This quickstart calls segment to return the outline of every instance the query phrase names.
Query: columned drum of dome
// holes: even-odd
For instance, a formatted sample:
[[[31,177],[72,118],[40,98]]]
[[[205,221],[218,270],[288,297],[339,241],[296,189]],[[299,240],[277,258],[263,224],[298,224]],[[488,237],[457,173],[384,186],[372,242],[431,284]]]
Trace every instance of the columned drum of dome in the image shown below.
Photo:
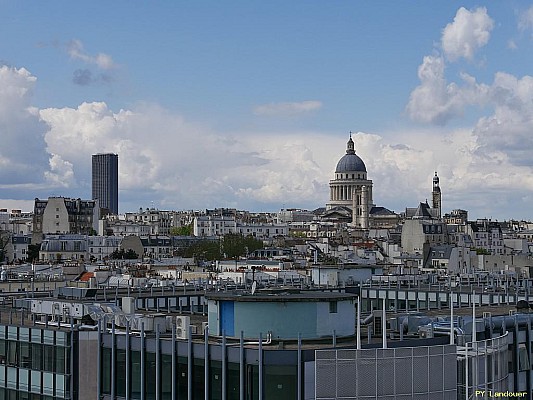
[[[327,210],[337,207],[345,207],[351,209],[353,214],[353,224],[364,229],[368,228],[368,224],[369,210],[373,207],[372,181],[367,178],[367,170],[364,162],[355,152],[354,144],[351,135],[347,144],[346,154],[337,162],[334,179],[330,180],[330,200],[326,206]]]

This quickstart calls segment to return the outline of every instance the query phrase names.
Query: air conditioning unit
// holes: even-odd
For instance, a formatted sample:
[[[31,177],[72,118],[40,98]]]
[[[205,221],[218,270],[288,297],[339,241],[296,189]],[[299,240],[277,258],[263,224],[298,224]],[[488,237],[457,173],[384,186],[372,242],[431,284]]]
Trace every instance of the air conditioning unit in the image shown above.
[[[176,319],[176,337],[182,339],[186,339],[189,337],[190,317],[191,316],[177,316]]]
[[[135,298],[133,297],[124,297],[123,296],[121,306],[122,304],[122,309],[125,314],[134,314],[135,312]]]
[[[188,332],[189,332],[188,328],[177,327],[176,330],[176,338],[181,339],[188,339]]]
[[[491,312],[483,312],[483,318],[490,319],[491,317]]]
[[[176,316],[176,326],[179,327],[188,327],[190,324],[190,316]]]
[[[433,338],[434,336],[434,332],[432,327],[430,326],[432,325],[426,325],[424,326],[420,326],[418,329],[418,334],[420,338]]]

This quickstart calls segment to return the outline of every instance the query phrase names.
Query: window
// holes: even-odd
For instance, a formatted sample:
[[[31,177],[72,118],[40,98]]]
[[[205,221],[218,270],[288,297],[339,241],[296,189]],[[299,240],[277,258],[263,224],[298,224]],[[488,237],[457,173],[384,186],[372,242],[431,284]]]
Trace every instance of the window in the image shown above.
[[[102,348],[101,371],[101,390],[103,394],[111,394],[111,349],[107,348]],[[33,379],[32,382],[33,385]]]
[[[0,364],[5,364],[6,362],[6,351],[5,340],[0,340]]]
[[[131,361],[130,359],[131,366],[131,395],[132,399],[141,399],[141,390],[140,392],[141,384],[141,372],[140,355],[140,351],[131,351]]]
[[[188,369],[187,357],[177,357],[177,374],[176,378],[177,382],[177,390],[178,398],[186,398],[188,389],[188,379],[187,375]],[[228,371],[228,378],[231,378],[230,373]],[[233,392],[238,394],[238,386],[236,391]],[[237,374],[237,380],[239,375]],[[237,381],[237,386],[239,381]],[[230,366],[232,365],[230,362]]]
[[[115,384],[116,394],[121,397],[125,397],[126,389],[126,351],[122,349],[116,349],[116,375],[115,380],[116,378]],[[154,367],[154,373],[155,371],[155,365]]]
[[[32,353],[31,351],[32,362],[31,360],[32,369],[38,370],[42,369],[42,345],[38,343],[33,343],[32,346]]]
[[[337,301],[330,301],[329,304],[329,312],[332,313],[337,313]]]
[[[530,369],[528,354],[527,349],[525,343],[520,343],[519,346],[519,366],[518,364],[519,371],[529,371]]]
[[[145,382],[146,398],[155,398],[155,392],[157,384],[156,375],[156,357],[155,353],[150,352],[146,352],[145,357]]]
[[[12,365],[14,366],[18,364],[17,343],[16,341],[7,341],[7,363],[8,365]]]
[[[31,343],[21,342],[19,343],[20,361],[20,366],[24,368],[31,368],[31,353],[30,351]]]
[[[67,349],[63,347],[56,347],[55,350],[55,372],[58,373],[64,374],[66,371],[66,355]]]
[[[54,346],[47,345],[43,345],[43,357],[44,365],[43,367],[44,371],[53,372],[54,370]]]
[[[297,366],[273,365],[265,366],[265,385],[264,389],[265,393],[265,398],[297,398]]]

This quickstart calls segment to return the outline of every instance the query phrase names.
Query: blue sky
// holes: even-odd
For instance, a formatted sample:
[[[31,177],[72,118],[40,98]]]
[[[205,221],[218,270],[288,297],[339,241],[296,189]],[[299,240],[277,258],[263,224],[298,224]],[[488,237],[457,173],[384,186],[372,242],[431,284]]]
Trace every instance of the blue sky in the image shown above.
[[[388,1],[356,2],[334,1],[202,2],[31,2],[0,1],[0,130],[5,141],[0,153],[0,207],[31,208],[31,198],[55,195],[90,198],[90,154],[98,152],[118,152],[120,160],[120,209],[124,212],[151,205],[163,209],[199,209],[218,206],[274,212],[282,207],[316,208],[328,202],[328,184],[338,159],[343,155],[349,131],[353,131],[356,148],[374,182],[374,202],[399,212],[430,197],[431,177],[436,169],[441,177],[444,210],[467,209],[472,217],[532,218],[533,165],[527,150],[533,146],[533,88],[530,82],[533,66],[533,4],[524,2]]]

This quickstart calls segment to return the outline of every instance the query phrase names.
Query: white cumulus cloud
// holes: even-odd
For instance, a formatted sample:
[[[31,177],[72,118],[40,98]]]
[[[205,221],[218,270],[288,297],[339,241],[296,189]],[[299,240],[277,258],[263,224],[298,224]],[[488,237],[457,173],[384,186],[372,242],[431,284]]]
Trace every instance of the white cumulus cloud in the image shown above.
[[[47,148],[53,159],[55,168],[46,176],[51,180],[73,170],[75,179],[68,181],[71,187],[88,187],[90,180],[90,155],[99,152],[116,152],[119,156],[119,178],[121,191],[137,206],[156,200],[160,204],[175,208],[193,208],[196,204],[204,207],[258,201],[266,204],[274,201],[295,200],[303,194],[316,200],[316,185],[327,180],[317,179],[318,168],[302,138],[276,138],[236,134],[230,135],[213,132],[207,127],[193,123],[156,105],[140,104],[133,110],[114,112],[104,103],[83,103],[78,108],[46,109],[40,111],[40,115],[50,128],[46,135]],[[284,185],[286,190],[277,190]]]
[[[461,7],[457,12],[452,23],[449,23],[444,29],[442,35],[442,47],[445,55],[450,61],[454,61],[460,58],[464,58],[468,60],[472,60],[476,51],[487,44],[489,40],[491,32],[494,26],[494,22],[488,14],[486,8],[481,7],[471,11]]]
[[[446,77],[446,59],[452,61],[462,57],[471,60],[476,50],[488,42],[493,23],[483,8],[471,12],[460,8],[454,21],[446,27],[443,33],[442,45],[446,57],[437,55],[426,56],[418,70],[420,84],[411,93],[406,109],[412,120],[439,125],[443,125],[453,118],[462,116],[470,106],[477,107],[481,115],[474,124],[452,134],[432,128],[428,130],[438,133],[417,142],[412,142],[413,135],[404,136],[402,143],[410,146],[401,148],[404,154],[396,154],[398,159],[415,159],[414,152],[429,144],[425,152],[415,156],[424,163],[426,151],[430,151],[432,162],[441,166],[437,169],[442,176],[441,182],[449,182],[452,186],[447,194],[452,204],[459,205],[459,201],[466,203],[462,208],[476,210],[478,215],[492,216],[495,210],[513,210],[518,214],[528,215],[533,185],[533,164],[528,150],[533,147],[533,77],[528,75],[520,77],[501,71],[495,73],[493,81],[488,83],[479,83],[474,76],[461,72],[456,83]],[[522,29],[527,29],[527,13],[522,15]],[[383,148],[383,155],[391,151]]]
[[[27,69],[4,66],[0,66],[0,130],[1,134],[0,157],[0,184],[6,187],[16,184],[37,184],[43,180],[43,171],[48,168],[48,158],[45,148],[44,136],[45,126],[40,122],[35,110],[31,105],[31,101],[36,78]]]
[[[73,184],[74,175],[72,163],[62,160],[61,155],[53,154],[49,161],[50,167],[50,171],[45,171],[44,175],[47,181],[53,186],[58,187],[62,187],[67,188]]]
[[[475,104],[481,104],[485,102],[488,88],[485,84],[478,84],[472,76],[465,74],[461,75],[461,84],[447,82],[445,74],[445,62],[443,58],[438,56],[425,56],[422,63],[418,69],[418,76],[421,84],[412,91],[406,108],[407,112],[412,119],[422,122],[443,125],[451,119],[464,113],[465,107]]]

